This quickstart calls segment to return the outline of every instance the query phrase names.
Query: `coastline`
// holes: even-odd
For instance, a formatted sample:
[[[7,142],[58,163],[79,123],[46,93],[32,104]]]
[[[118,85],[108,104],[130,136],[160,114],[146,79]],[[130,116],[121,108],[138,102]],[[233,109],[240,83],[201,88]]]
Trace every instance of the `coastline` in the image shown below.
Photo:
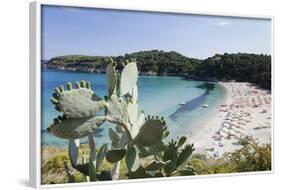
[[[267,124],[265,122],[271,122],[271,95],[268,91],[260,89],[252,84],[243,82],[218,82],[225,90],[225,94],[223,99],[215,109],[216,113],[212,114],[212,118],[207,120],[192,130],[186,134],[189,143],[193,143],[195,148],[193,155],[198,154],[204,154],[208,158],[212,158],[213,161],[219,159],[225,153],[232,152],[243,147],[238,142],[240,138],[247,138],[251,137],[257,139],[260,144],[271,144],[271,123]],[[63,162],[69,162],[67,146],[63,148],[49,145],[42,145],[41,150],[41,162],[42,182],[43,184],[56,183],[66,183],[66,176]],[[80,151],[86,151],[89,149],[85,143]],[[257,99],[262,98],[261,103]],[[111,166],[107,165],[106,167],[110,168]],[[56,164],[56,168],[52,166]],[[208,109],[213,109],[210,106]],[[239,136],[237,133],[239,130]],[[52,179],[58,179],[55,181]],[[248,102],[244,100],[249,100]]]
[[[51,70],[64,72],[77,73],[81,73],[98,74],[106,74],[106,70],[104,69],[98,69],[72,68],[60,67],[46,66],[42,66],[42,69],[45,70]],[[147,71],[149,72],[139,72],[139,76],[150,77],[181,77],[187,80],[200,80],[208,82],[209,80],[189,75],[185,73],[184,74],[172,73],[165,73],[159,74],[155,72]],[[214,81],[212,80],[214,79],[210,80],[210,81]]]
[[[217,82],[225,89],[224,97],[218,106],[214,107],[209,104],[209,108],[203,108],[206,109],[212,109],[212,113],[207,120],[207,118],[202,119],[196,127],[192,128],[186,134],[190,143],[194,143],[195,147],[195,153],[210,155],[210,157],[218,158],[227,152],[231,152],[242,147],[237,143],[240,137],[250,136],[258,139],[260,143],[271,143],[271,118],[267,120],[267,117],[271,117],[271,95],[265,90],[260,89],[252,84],[245,82]],[[242,118],[245,125],[239,129],[235,127],[231,128],[224,127],[224,123],[229,115],[232,115],[236,121],[235,125],[240,122],[238,115],[246,115],[248,118]],[[270,98],[269,104],[265,104],[254,107],[251,98],[255,97],[255,103],[258,101],[257,97],[261,95],[266,94],[267,98]],[[250,106],[244,105],[242,109],[233,105],[237,103],[241,105],[245,103],[243,99],[247,99],[248,97]],[[228,105],[225,107],[220,107],[220,105]],[[240,113],[241,110],[248,113]],[[256,92],[253,94],[249,94],[249,92]],[[260,113],[265,110],[267,113]],[[249,122],[244,121],[245,119],[251,121]],[[241,98],[242,102],[237,102]],[[265,122],[270,122],[270,124],[265,124]],[[68,73],[72,71],[64,71]],[[220,109],[226,111],[219,111]],[[239,95],[236,91],[239,91]],[[212,151],[209,149],[215,149]],[[260,129],[253,129],[258,128]]]
[[[219,158],[226,152],[232,152],[242,147],[238,142],[240,138],[254,138],[261,144],[271,143],[271,94],[267,91],[259,88],[249,83],[243,82],[218,82],[226,89],[225,99],[218,109],[216,115],[210,120],[201,126],[199,130],[192,134],[189,138],[190,142],[194,143],[195,149],[195,153],[204,154],[208,155],[214,159]]]

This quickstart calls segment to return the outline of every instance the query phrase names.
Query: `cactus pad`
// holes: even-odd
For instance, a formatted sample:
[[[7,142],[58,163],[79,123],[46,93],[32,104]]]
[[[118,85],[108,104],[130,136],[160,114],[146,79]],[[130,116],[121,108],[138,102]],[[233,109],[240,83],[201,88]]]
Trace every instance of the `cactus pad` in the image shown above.
[[[129,130],[132,137],[133,138],[135,138],[138,134],[140,129],[139,128],[137,125],[131,125]]]
[[[138,104],[136,103],[130,103],[130,101],[127,105],[128,115],[130,123],[133,124],[137,123],[138,117]]]
[[[107,149],[107,144],[103,144],[100,148],[97,155],[96,166],[96,170],[98,171],[105,157]]]
[[[177,148],[181,147],[186,141],[188,139],[184,136],[182,136],[179,140],[177,146]]]
[[[111,128],[109,128],[109,136],[112,142],[113,141],[119,141],[120,139],[117,133]]]
[[[138,77],[138,71],[137,66],[135,62],[130,62],[132,63],[127,64],[123,70],[121,75],[120,88],[120,95],[122,96],[128,93],[131,95],[132,95],[132,91],[136,84]]]
[[[135,141],[135,143],[145,146],[150,146],[155,145],[161,142],[163,134],[163,123],[158,119],[149,119],[151,120],[147,120],[141,128],[139,132],[134,141]]]
[[[195,149],[193,148],[193,144],[189,145],[187,145],[182,149],[180,153],[177,161],[177,165],[178,167],[184,164],[185,162]]]
[[[106,160],[109,162],[114,163],[120,161],[124,157],[126,153],[126,149],[112,149],[114,150],[109,150],[106,154]]]
[[[138,97],[138,89],[136,84],[133,88],[132,95],[132,101],[133,103],[137,103]]]
[[[117,82],[115,70],[112,64],[110,63],[109,63],[106,68],[106,73],[108,84],[108,96],[110,97],[113,93],[115,89]]]
[[[97,116],[95,117],[79,118],[73,119],[75,118],[67,118],[63,117],[62,120],[61,120],[57,118],[54,120],[54,122],[48,129],[51,133],[58,137],[65,139],[76,139],[81,138],[87,136],[90,131],[91,133],[93,129],[98,127],[105,121],[105,117],[101,116]]]
[[[166,163],[161,161],[153,160],[144,168],[146,171],[153,171],[162,169],[163,167]]]
[[[71,83],[67,83],[67,89],[69,90],[64,90],[63,86],[56,88],[52,98],[51,97],[51,102],[55,105],[57,110],[63,112],[67,117],[72,118],[82,118],[90,116],[94,116],[97,112],[104,108],[104,101],[103,101],[90,89],[89,82],[85,81],[79,81],[81,82],[77,82],[76,86],[78,87],[77,89],[73,89]]]
[[[116,96],[118,95],[113,94],[107,101],[105,105],[106,109],[106,115],[110,118],[110,122],[112,122],[118,124],[127,123],[128,121],[128,117],[127,106],[126,102],[123,98]]]
[[[78,163],[77,164],[78,152],[79,149],[80,143],[79,139],[72,139],[70,140],[69,141],[69,155],[72,166],[76,166]]]
[[[126,133],[124,131],[122,135],[121,134],[120,143],[120,147],[123,147],[121,148],[125,147],[125,146],[128,142],[128,138]]]
[[[115,129],[117,132],[122,134],[124,131],[125,130],[121,127],[123,126],[117,125],[116,125]]]
[[[133,146],[129,148],[126,154],[126,163],[129,170],[130,171],[135,172],[140,166],[139,156],[135,148],[135,146],[134,148]]]

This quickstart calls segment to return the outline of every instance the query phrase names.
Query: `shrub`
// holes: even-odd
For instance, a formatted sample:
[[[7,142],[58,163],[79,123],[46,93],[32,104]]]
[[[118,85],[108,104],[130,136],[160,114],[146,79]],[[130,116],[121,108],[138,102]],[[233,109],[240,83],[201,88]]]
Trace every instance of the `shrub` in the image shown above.
[[[233,152],[224,154],[221,159],[215,160],[211,158],[207,158],[203,155],[195,156],[191,159],[190,163],[194,169],[196,174],[202,175],[207,174],[213,174],[232,173],[243,172],[266,171],[271,171],[271,144],[263,144],[261,145],[257,142],[253,140],[249,141],[243,140],[243,147]]]

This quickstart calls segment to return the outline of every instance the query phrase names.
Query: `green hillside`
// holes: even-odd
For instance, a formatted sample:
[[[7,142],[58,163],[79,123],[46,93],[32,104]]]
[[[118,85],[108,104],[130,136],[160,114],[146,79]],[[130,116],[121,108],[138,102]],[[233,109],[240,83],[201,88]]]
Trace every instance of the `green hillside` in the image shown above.
[[[153,50],[149,51],[142,51],[113,57],[105,56],[95,56],[73,55],[62,56],[53,58],[48,62],[47,68],[75,71],[101,73],[105,73],[106,66],[110,58],[117,62],[116,69],[122,69],[124,61],[131,58],[135,58],[138,64],[138,68],[141,75],[163,75],[184,76],[191,79],[206,80],[216,81],[221,80],[225,81],[230,80],[255,83],[256,84],[263,88],[271,89],[271,55],[241,53],[235,54],[222,54],[224,55],[217,54],[204,60],[201,60],[184,56],[174,51],[166,52],[159,50]]]

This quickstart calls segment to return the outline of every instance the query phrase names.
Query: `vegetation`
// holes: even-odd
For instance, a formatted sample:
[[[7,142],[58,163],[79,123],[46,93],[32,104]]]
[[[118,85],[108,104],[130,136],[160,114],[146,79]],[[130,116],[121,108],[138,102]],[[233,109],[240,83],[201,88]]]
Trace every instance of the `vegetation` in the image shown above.
[[[233,152],[224,154],[220,159],[216,160],[211,158],[207,158],[206,155],[198,154],[194,154],[191,159],[185,160],[185,167],[190,169],[188,170],[178,170],[178,172],[169,172],[170,176],[187,175],[192,175],[221,174],[229,173],[250,172],[267,171],[271,171],[271,144],[266,144],[260,145],[255,141],[249,141],[244,139],[239,142],[243,147]],[[42,184],[69,183],[69,178],[65,170],[65,162],[68,165],[74,177],[74,182],[86,182],[85,176],[73,168],[72,169],[68,154],[67,149],[63,149],[55,152],[42,166]],[[143,161],[144,168],[151,170],[155,169],[160,166],[153,162],[151,157],[146,157]],[[119,179],[127,179],[129,178],[125,160],[122,160],[120,166],[120,174]],[[105,176],[106,172],[114,165],[106,160],[104,160],[100,170],[102,171],[103,175]],[[87,155],[90,151],[88,145],[82,145],[79,151],[80,155]],[[182,144],[183,139],[177,142],[171,141],[169,146],[177,147],[178,143]],[[176,156],[178,151],[171,153],[170,156],[175,155],[174,158],[168,158],[171,159],[176,159],[181,160],[180,156]],[[154,174],[154,177],[161,177],[160,173],[153,171],[147,171],[151,174]],[[48,152],[51,147],[43,147],[43,151]],[[172,171],[170,165],[163,170],[168,171]],[[178,150],[181,148],[177,148],[173,150]],[[172,148],[168,151],[171,152]]]
[[[90,56],[74,55],[55,57],[48,62],[48,67],[58,69],[73,70],[89,72],[105,73],[106,66],[111,58],[116,62],[116,69],[121,71],[124,66],[124,61],[130,59],[135,59],[138,63],[138,69],[141,75],[168,75],[185,76],[192,79],[209,80],[234,80],[244,82],[249,82],[254,83],[263,88],[267,89],[271,89],[271,56],[269,55],[248,54],[244,53],[230,54],[225,53],[224,55],[217,54],[204,60],[201,60],[184,56],[174,51],[169,52],[165,52],[161,50],[153,50],[149,51],[142,51],[115,57]]]
[[[52,68],[59,69],[74,70],[86,72],[104,72],[105,70],[106,64],[108,63],[107,61],[109,57],[93,56],[73,55],[68,55],[66,56],[62,56],[53,58],[48,62],[47,67]]]
[[[260,54],[262,55],[240,53],[236,54],[228,54],[226,53],[222,55],[217,54],[213,57],[206,59],[199,65],[194,74],[199,77],[204,79],[223,80],[232,80],[244,82],[249,82],[254,83],[263,88],[271,89],[271,56]]]
[[[161,51],[155,50],[151,50],[153,51],[142,51],[130,54],[125,54],[125,59],[135,58],[137,60],[138,64],[138,68],[142,73],[146,73],[149,72],[154,73],[158,75],[180,75],[189,74],[194,72],[197,66],[201,61],[202,60],[191,58],[186,57],[174,51],[168,52]]]
[[[138,69],[141,74],[156,75],[175,75],[189,73],[193,72],[197,64],[201,62],[199,59],[189,58],[182,55],[174,51],[168,52],[161,51],[155,50],[150,51],[142,51],[135,53],[129,54],[125,54],[125,56],[110,57],[92,56],[73,55],[56,57],[50,60],[47,67],[54,68],[63,68],[71,70],[87,71],[94,72],[105,72],[106,66],[109,62],[109,58],[112,58],[116,63],[116,69],[120,70],[124,67],[123,63],[127,60],[132,59],[136,59],[138,63]]]
[[[66,149],[60,149],[54,153],[53,154],[51,153],[53,148],[49,147],[43,147],[42,151],[43,151],[45,155],[51,154],[51,156],[47,159],[45,163],[42,163],[42,184],[54,184],[69,183],[69,177],[67,172],[66,171],[66,166],[68,170],[68,171],[73,177],[74,178],[72,182],[78,183],[87,181],[84,175],[78,171],[74,169],[71,165],[71,162],[68,155],[68,150]],[[105,172],[111,169],[113,164],[104,160],[99,172],[101,179],[107,173]],[[79,152],[80,155],[84,155],[83,160],[84,158],[87,163],[89,159],[86,155],[90,152],[88,145],[81,145]],[[126,172],[125,162],[123,161],[122,160],[120,167],[120,179],[127,179]],[[82,159],[82,156],[79,158]]]
[[[201,62],[187,58],[175,52],[166,53],[159,51],[151,51],[125,55],[125,58],[117,57],[115,59],[100,57],[71,56],[61,57],[52,62],[64,67],[76,65],[88,69],[90,65],[93,69],[105,67],[101,60],[107,62],[105,70],[107,75],[108,93],[104,98],[98,97],[92,89],[89,81],[80,81],[75,83],[76,88],[73,87],[73,83],[69,82],[64,86],[55,87],[51,100],[56,110],[63,113],[54,119],[48,130],[52,134],[57,137],[69,140],[68,151],[62,151],[49,159],[42,165],[42,183],[57,183],[112,180],[158,177],[183,176],[187,175],[260,171],[271,170],[271,145],[260,145],[253,140],[242,139],[239,143],[244,147],[234,152],[226,154],[218,160],[212,160],[201,155],[194,156],[190,161],[194,149],[193,144],[186,144],[186,136],[168,142],[164,140],[169,134],[166,121],[163,117],[149,115],[145,118],[145,112],[139,110],[137,81],[138,77],[138,67],[145,72],[151,72],[159,74],[178,72],[190,75],[199,76],[205,79],[234,80],[254,82],[268,89],[267,77],[270,72],[270,56],[246,54],[231,54],[217,55]],[[100,147],[96,147],[93,134],[95,130],[103,125],[106,121],[116,126],[108,129],[110,141]],[[81,145],[79,139],[88,137],[88,145]],[[154,62],[146,59],[147,53],[155,56]],[[137,68],[136,59],[141,60]],[[159,61],[163,55],[165,60]],[[170,68],[170,64],[174,65],[174,68]],[[257,75],[252,77],[251,72]],[[97,113],[104,113],[103,116]],[[152,62],[152,65],[146,65]]]
[[[218,160],[214,160],[210,158],[208,158],[204,155],[194,155],[190,162],[190,164],[193,168],[196,174],[202,175],[207,174],[212,174],[233,173],[244,172],[267,171],[271,171],[271,145],[269,144],[260,145],[254,141],[244,141],[242,148],[230,153],[227,153]]]
[[[177,175],[194,175],[193,170],[185,164],[194,150],[193,144],[186,144],[186,137],[182,137],[177,141],[172,140],[167,144],[162,140],[170,134],[167,130],[166,122],[163,117],[151,116],[145,117],[144,111],[139,112],[138,103],[138,90],[137,86],[138,72],[137,65],[134,59],[132,62],[125,61],[126,64],[120,73],[114,67],[118,64],[111,59],[109,64],[107,65],[106,70],[108,86],[108,95],[103,99],[97,96],[91,88],[90,82],[83,80],[75,83],[77,88],[73,88],[71,81],[66,84],[66,91],[64,86],[55,87],[51,100],[56,110],[64,114],[54,118],[53,122],[47,130],[57,137],[69,140],[68,154],[70,163],[72,167],[76,172],[71,171],[67,164],[65,155],[54,159],[48,166],[59,168],[63,163],[63,166],[68,178],[68,182],[75,182],[77,177],[75,177],[78,171],[86,181],[111,180],[116,180],[120,179],[120,169],[121,165],[125,160],[126,172],[126,176],[130,179],[156,177],[167,177]],[[103,144],[100,148],[96,148],[95,142],[93,134],[96,129],[102,126],[105,121],[115,124],[115,128],[109,128],[108,133],[111,142]],[[80,151],[81,148],[80,139],[88,136],[88,143],[89,151]],[[107,170],[103,170],[104,160],[113,164]],[[104,109],[104,115],[98,115],[96,114]]]

